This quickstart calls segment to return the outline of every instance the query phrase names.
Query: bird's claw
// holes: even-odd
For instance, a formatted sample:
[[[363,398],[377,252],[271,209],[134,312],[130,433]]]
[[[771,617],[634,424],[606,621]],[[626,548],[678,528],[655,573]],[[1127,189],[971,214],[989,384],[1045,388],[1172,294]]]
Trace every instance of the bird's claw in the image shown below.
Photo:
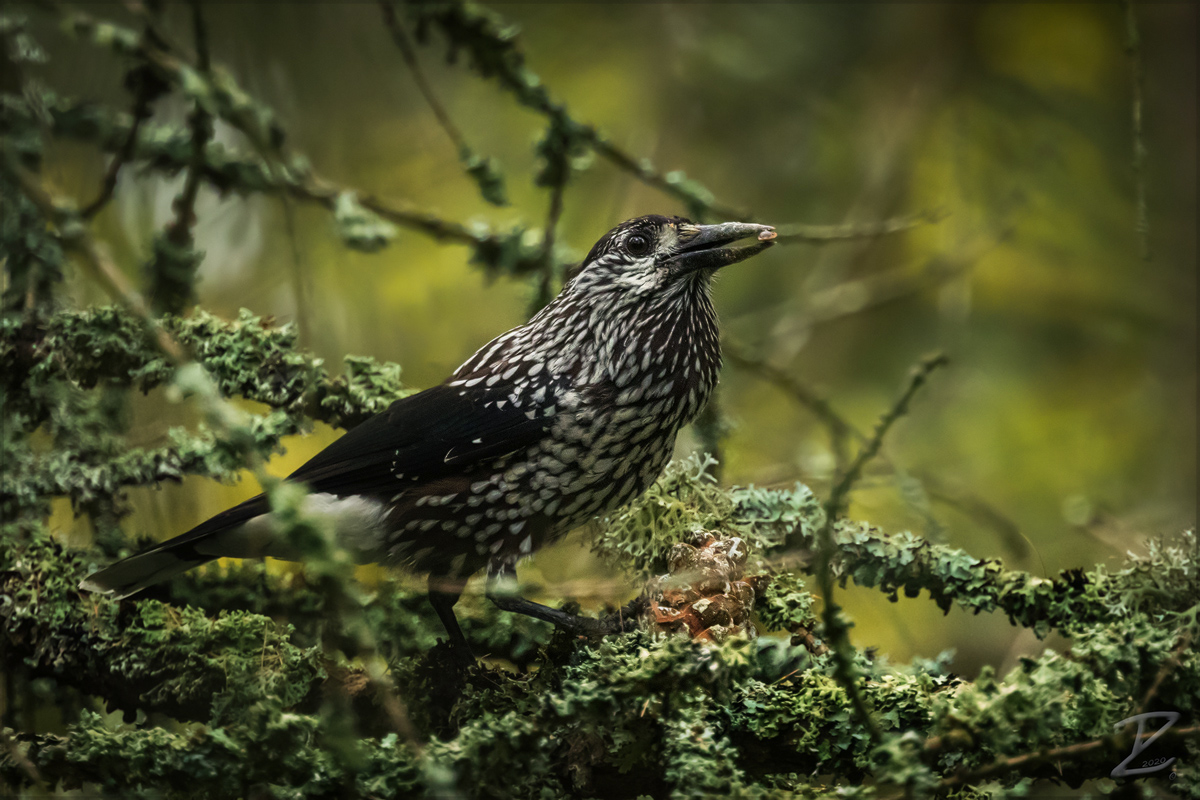
[[[625,606],[613,613],[594,621],[596,623],[594,632],[600,635],[607,635],[631,632],[637,628],[641,615],[647,604],[646,596],[640,596]]]

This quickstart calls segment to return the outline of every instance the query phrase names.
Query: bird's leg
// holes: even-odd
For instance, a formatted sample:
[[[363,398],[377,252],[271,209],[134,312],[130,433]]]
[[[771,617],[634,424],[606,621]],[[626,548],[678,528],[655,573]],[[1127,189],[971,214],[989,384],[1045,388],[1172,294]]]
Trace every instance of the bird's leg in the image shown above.
[[[428,585],[428,599],[442,623],[447,633],[450,646],[460,660],[474,663],[474,657],[470,647],[457,621],[453,608],[461,595],[461,588],[457,591],[445,591],[445,581],[440,581],[431,576]]]
[[[489,568],[486,595],[501,610],[522,614],[546,621],[573,633],[584,634],[607,634],[628,630],[632,623],[636,623],[636,616],[622,617],[615,615],[606,619],[595,619],[581,616],[549,607],[509,593],[500,588],[502,584],[515,580],[515,567],[508,562]]]

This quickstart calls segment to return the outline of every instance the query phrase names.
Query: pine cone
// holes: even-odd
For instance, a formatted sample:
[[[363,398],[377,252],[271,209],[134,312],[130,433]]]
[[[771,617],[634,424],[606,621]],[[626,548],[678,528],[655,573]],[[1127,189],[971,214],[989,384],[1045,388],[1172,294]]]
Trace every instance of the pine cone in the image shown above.
[[[653,629],[669,633],[685,633],[699,641],[720,641],[735,632],[753,638],[757,633],[751,620],[755,599],[765,590],[770,578],[766,574],[744,578],[744,567],[748,553],[747,544],[738,537],[722,538],[708,531],[700,531],[693,534],[689,542],[676,544],[668,554],[668,574],[659,577],[651,587],[647,619]]]

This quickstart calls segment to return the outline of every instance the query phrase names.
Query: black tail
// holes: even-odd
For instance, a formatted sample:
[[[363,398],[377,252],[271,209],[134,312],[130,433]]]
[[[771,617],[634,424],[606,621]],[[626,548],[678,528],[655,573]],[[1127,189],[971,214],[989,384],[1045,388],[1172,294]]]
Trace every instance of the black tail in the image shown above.
[[[245,532],[245,523],[268,512],[267,501],[262,494],[215,516],[184,534],[162,543],[146,551],[117,562],[88,576],[79,584],[82,590],[100,593],[122,599],[153,585],[220,557],[248,557],[256,554],[251,539]]]

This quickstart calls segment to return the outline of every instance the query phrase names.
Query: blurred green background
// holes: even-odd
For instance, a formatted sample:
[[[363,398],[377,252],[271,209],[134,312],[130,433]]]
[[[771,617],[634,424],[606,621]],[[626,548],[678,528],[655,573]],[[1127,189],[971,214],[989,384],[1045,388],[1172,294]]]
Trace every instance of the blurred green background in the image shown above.
[[[1116,558],[1147,535],[1170,534],[1196,522],[1196,7],[1191,3],[1137,5],[1143,92],[1147,236],[1139,237],[1131,117],[1133,86],[1125,10],[1118,4],[550,4],[490,5],[519,28],[529,66],[576,118],[595,124],[626,150],[701,181],[721,200],[771,224],[871,222],[935,212],[941,221],[884,237],[780,246],[721,275],[714,292],[727,337],[820,393],[857,428],[869,432],[920,355],[940,348],[953,360],[920,395],[853,496],[851,514],[890,530],[910,529],[1039,575]],[[549,196],[530,181],[544,120],[462,65],[446,65],[441,46],[417,49],[430,83],[469,144],[504,168],[511,205],[499,209],[482,202],[385,30],[376,4],[206,4],[213,58],[278,113],[294,148],[328,179],[454,220],[541,226]],[[524,320],[534,289],[528,281],[489,278],[468,263],[468,250],[407,231],[375,255],[348,251],[323,208],[294,204],[292,225],[277,198],[219,198],[205,189],[197,207],[201,305],[230,319],[243,307],[299,324],[305,345],[334,365],[348,352],[399,362],[411,387],[433,386],[489,339]],[[807,408],[753,371],[728,363],[722,376],[723,482],[778,486],[802,480],[824,497],[835,465],[827,431]],[[898,661],[957,647],[956,671],[968,674],[1036,647],[999,617],[944,616],[924,598],[898,602],[851,587],[845,595],[857,645],[875,646]],[[685,213],[679,203],[598,159],[567,187],[559,239],[580,257],[611,225],[644,213]],[[180,182],[125,171],[115,201],[98,218],[96,230],[135,279],[156,231],[168,222]],[[52,58],[36,75],[65,94],[127,107],[121,62],[63,35],[34,13],[34,33]],[[133,495],[130,535],[173,536],[257,489],[252,478],[233,488],[195,480]],[[612,584],[577,536],[539,555],[522,574],[543,583]],[[44,174],[56,191],[86,201],[95,195],[106,161],[91,147],[59,143]],[[167,426],[195,421],[155,394],[135,401],[133,440],[140,444],[162,440]],[[322,428],[291,442],[271,470],[284,475],[339,434]],[[168,7],[165,26],[179,41],[191,41],[186,9]],[[122,6],[88,3],[89,12],[137,25]],[[160,104],[156,120],[183,122],[188,108]],[[100,300],[90,287],[76,283],[77,304]],[[237,149],[245,145],[218,123],[217,139]],[[679,440],[680,455],[698,445],[690,432]],[[63,508],[55,524],[77,525]]]

